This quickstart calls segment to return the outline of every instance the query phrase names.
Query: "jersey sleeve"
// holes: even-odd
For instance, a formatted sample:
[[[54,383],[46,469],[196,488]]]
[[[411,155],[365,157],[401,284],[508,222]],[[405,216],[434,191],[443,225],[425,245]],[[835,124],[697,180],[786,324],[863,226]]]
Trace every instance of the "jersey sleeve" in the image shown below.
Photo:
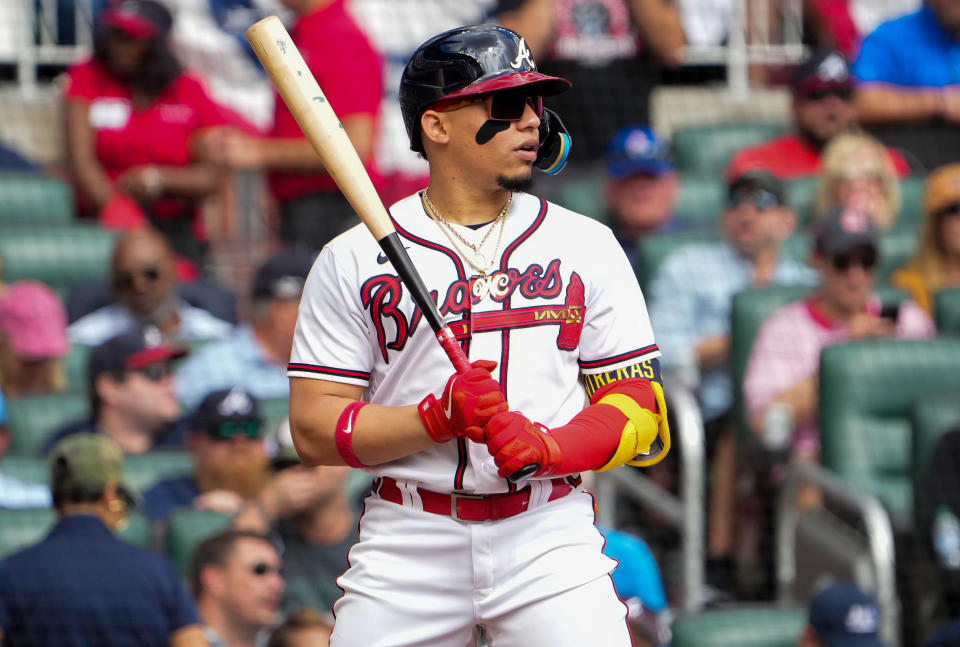
[[[644,298],[632,268],[623,251],[610,230],[606,229],[597,248],[599,252],[593,256],[597,271],[589,276],[584,324],[580,345],[580,369],[584,375],[601,373],[643,362],[660,356],[660,352],[655,341]]]
[[[352,278],[357,272],[344,269],[338,262],[335,254],[329,245],[322,250],[307,279],[301,300],[288,372],[288,376],[328,380],[367,387],[374,362],[373,355],[367,335],[368,326],[360,300],[359,289]]]

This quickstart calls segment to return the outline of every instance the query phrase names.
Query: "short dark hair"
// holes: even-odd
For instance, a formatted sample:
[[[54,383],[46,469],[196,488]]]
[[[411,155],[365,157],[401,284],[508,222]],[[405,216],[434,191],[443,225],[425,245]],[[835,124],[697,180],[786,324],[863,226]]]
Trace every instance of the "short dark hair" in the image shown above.
[[[313,608],[304,608],[292,614],[273,631],[266,647],[290,647],[291,634],[296,631],[318,627],[332,628],[332,624],[326,615]]]
[[[252,531],[229,529],[206,538],[197,545],[192,554],[187,576],[188,584],[195,598],[199,598],[203,591],[202,580],[202,571],[209,566],[224,567],[238,541],[245,538],[266,542],[276,549],[274,542],[266,535]]]

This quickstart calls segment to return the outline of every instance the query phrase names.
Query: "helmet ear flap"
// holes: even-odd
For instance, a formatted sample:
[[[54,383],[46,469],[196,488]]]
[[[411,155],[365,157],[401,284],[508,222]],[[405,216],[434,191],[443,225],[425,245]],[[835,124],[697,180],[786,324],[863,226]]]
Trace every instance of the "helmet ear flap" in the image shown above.
[[[560,172],[566,163],[572,146],[572,140],[560,118],[554,111],[544,108],[539,129],[539,143],[538,154],[533,166],[547,174],[552,175]]]

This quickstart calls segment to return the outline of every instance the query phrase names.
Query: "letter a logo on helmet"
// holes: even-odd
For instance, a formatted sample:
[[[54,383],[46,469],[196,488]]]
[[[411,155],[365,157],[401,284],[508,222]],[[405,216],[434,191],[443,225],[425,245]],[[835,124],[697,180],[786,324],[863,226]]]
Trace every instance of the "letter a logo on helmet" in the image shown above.
[[[537,92],[544,96],[557,94],[568,89],[571,84],[566,80],[542,74],[537,71],[528,46],[519,34],[505,27],[493,25],[475,25],[456,28],[437,35],[422,44],[413,54],[407,64],[400,81],[399,96],[403,118],[412,150],[423,154],[420,129],[420,116],[432,105],[441,100],[465,98],[520,86],[535,85]]]
[[[520,69],[523,62],[526,61],[529,68],[535,69],[535,65],[528,47],[525,45],[525,40],[521,37],[518,48],[518,53],[514,61],[510,64],[512,68]]]

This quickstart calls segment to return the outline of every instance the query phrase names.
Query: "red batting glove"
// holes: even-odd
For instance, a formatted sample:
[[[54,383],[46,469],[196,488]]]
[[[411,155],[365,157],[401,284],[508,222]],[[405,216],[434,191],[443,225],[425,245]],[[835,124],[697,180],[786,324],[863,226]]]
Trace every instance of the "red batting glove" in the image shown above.
[[[440,401],[431,393],[420,402],[418,409],[425,428],[432,439],[438,443],[444,443],[456,437],[465,436],[476,442],[484,442],[483,428],[493,416],[508,409],[499,383],[492,378],[491,371],[497,367],[496,362],[485,360],[473,361],[470,369],[461,374],[455,374],[448,380]]]
[[[507,477],[527,465],[535,463],[539,465],[539,469],[533,476],[548,474],[561,462],[562,456],[561,448],[546,427],[532,422],[517,412],[507,411],[494,416],[485,428],[488,449],[498,467],[498,474],[502,477]]]

